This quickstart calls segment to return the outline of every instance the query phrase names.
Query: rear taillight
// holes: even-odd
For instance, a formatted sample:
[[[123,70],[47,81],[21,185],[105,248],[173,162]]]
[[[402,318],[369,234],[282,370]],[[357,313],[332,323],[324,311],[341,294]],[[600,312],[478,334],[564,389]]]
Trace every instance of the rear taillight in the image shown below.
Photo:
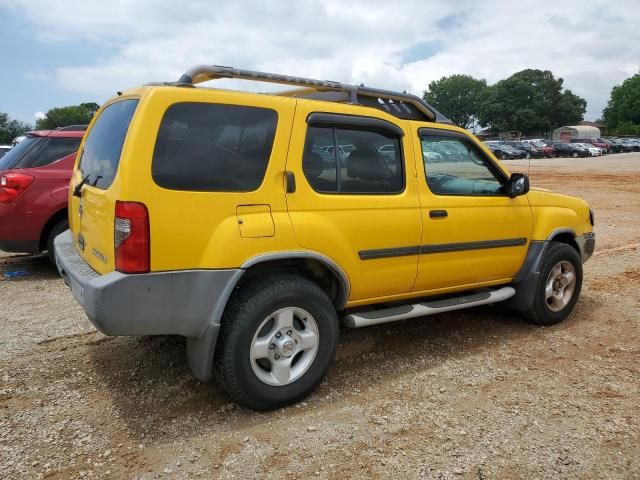
[[[148,210],[144,204],[137,202],[125,202],[117,201],[115,208],[114,237],[115,257],[115,267],[117,271],[124,273],[147,273],[150,268],[150,238]]]
[[[0,177],[0,203],[10,203],[20,196],[29,187],[35,178],[33,176],[21,173],[8,173]]]

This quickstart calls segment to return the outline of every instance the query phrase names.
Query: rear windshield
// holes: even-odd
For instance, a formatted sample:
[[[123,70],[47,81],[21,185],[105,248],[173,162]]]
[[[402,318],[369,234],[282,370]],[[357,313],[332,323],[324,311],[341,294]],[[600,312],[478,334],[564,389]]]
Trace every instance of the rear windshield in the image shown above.
[[[155,182],[161,187],[177,190],[200,191],[252,191],[258,188],[264,177],[272,149],[277,121],[276,111],[261,108],[229,105],[198,103],[179,103],[171,106],[164,115],[158,134],[153,156],[152,175]]]
[[[42,137],[36,136],[29,136],[5,154],[0,160],[0,170],[11,169],[22,169],[40,167],[46,166],[71,154],[77,151],[81,138]]]
[[[104,109],[92,127],[86,139],[80,159],[79,168],[83,177],[89,176],[88,182],[97,188],[106,189],[113,183],[117,171],[124,142],[131,120],[138,103],[138,99],[127,99],[111,104]]]

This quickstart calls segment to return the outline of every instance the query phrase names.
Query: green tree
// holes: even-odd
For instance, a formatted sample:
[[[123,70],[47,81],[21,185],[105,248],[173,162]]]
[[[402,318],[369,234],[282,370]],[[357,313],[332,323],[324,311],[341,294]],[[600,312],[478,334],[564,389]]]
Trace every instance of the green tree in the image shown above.
[[[423,99],[447,116],[457,125],[463,128],[470,128],[478,115],[480,100],[483,93],[487,88],[486,80],[482,79],[476,79],[469,75],[463,75],[458,74],[447,77],[443,77],[439,80],[431,82],[428,86],[428,90],[424,92]]]
[[[633,125],[640,125],[640,74],[637,74],[627,79],[622,84],[613,87],[607,107],[604,110],[603,115],[605,124],[609,130],[615,131],[619,134],[624,134],[627,130],[634,131]],[[626,130],[624,131],[617,132],[619,130]]]
[[[83,103],[79,105],[53,108],[47,111],[44,118],[38,119],[36,123],[36,128],[42,130],[53,129],[64,126],[81,124],[88,124],[100,106],[95,103]]]
[[[11,119],[7,113],[0,112],[0,144],[10,144],[15,137],[19,136],[25,132],[33,129],[33,126],[24,122],[18,121],[20,120]]]
[[[481,124],[489,126],[498,131],[517,131],[528,134],[547,132],[561,125],[575,124],[582,120],[586,107],[586,101],[568,90],[563,90],[563,79],[554,77],[552,72],[532,69],[528,69],[516,73],[506,79],[502,80],[487,88],[483,95],[479,111],[479,117]]]

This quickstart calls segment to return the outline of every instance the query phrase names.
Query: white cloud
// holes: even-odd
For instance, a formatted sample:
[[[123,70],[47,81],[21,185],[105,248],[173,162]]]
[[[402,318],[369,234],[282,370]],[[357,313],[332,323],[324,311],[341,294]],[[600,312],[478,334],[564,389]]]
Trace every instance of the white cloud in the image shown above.
[[[46,118],[46,114],[43,112],[39,111],[34,113],[34,118],[37,120],[45,119]]]
[[[378,0],[310,0],[291,2],[266,2],[255,0],[232,2],[186,1],[180,3],[148,0],[72,1],[16,0],[10,5],[32,22],[40,38],[47,41],[66,40],[97,42],[111,46],[113,54],[86,65],[76,65],[71,51],[68,63],[56,69],[55,78],[64,88],[106,98],[118,90],[150,81],[174,80],[192,64],[212,63],[365,84],[382,88],[407,89],[419,95],[432,80],[454,73],[467,73],[494,82],[524,68],[546,68],[565,79],[565,86],[588,100],[587,118],[595,119],[606,104],[611,87],[640,69],[640,30],[636,24],[640,14],[640,3],[636,0],[621,0],[613,6],[604,0],[516,2],[506,0],[464,1]],[[441,45],[442,49],[425,59],[402,63],[403,53],[420,43]]]

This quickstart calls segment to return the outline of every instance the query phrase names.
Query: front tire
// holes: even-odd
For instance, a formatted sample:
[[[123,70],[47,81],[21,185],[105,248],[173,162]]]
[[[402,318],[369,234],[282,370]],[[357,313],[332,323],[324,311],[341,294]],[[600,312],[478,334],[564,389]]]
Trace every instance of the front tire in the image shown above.
[[[553,325],[561,322],[571,313],[579,297],[581,290],[583,275],[582,263],[578,252],[571,246],[563,243],[551,242],[541,266],[540,273],[532,307],[526,314],[527,319],[532,323],[540,325]]]
[[[222,328],[214,359],[214,369],[222,387],[239,405],[256,410],[272,410],[297,402],[308,395],[322,380],[334,358],[338,335],[338,323],[335,309],[331,301],[319,286],[304,278],[286,275],[255,280],[237,290],[226,309],[222,321]]]
[[[65,231],[69,229],[69,225],[68,220],[64,219],[55,224],[52,228],[49,234],[47,241],[47,254],[50,261],[54,266],[56,266],[54,241],[57,236]]]

